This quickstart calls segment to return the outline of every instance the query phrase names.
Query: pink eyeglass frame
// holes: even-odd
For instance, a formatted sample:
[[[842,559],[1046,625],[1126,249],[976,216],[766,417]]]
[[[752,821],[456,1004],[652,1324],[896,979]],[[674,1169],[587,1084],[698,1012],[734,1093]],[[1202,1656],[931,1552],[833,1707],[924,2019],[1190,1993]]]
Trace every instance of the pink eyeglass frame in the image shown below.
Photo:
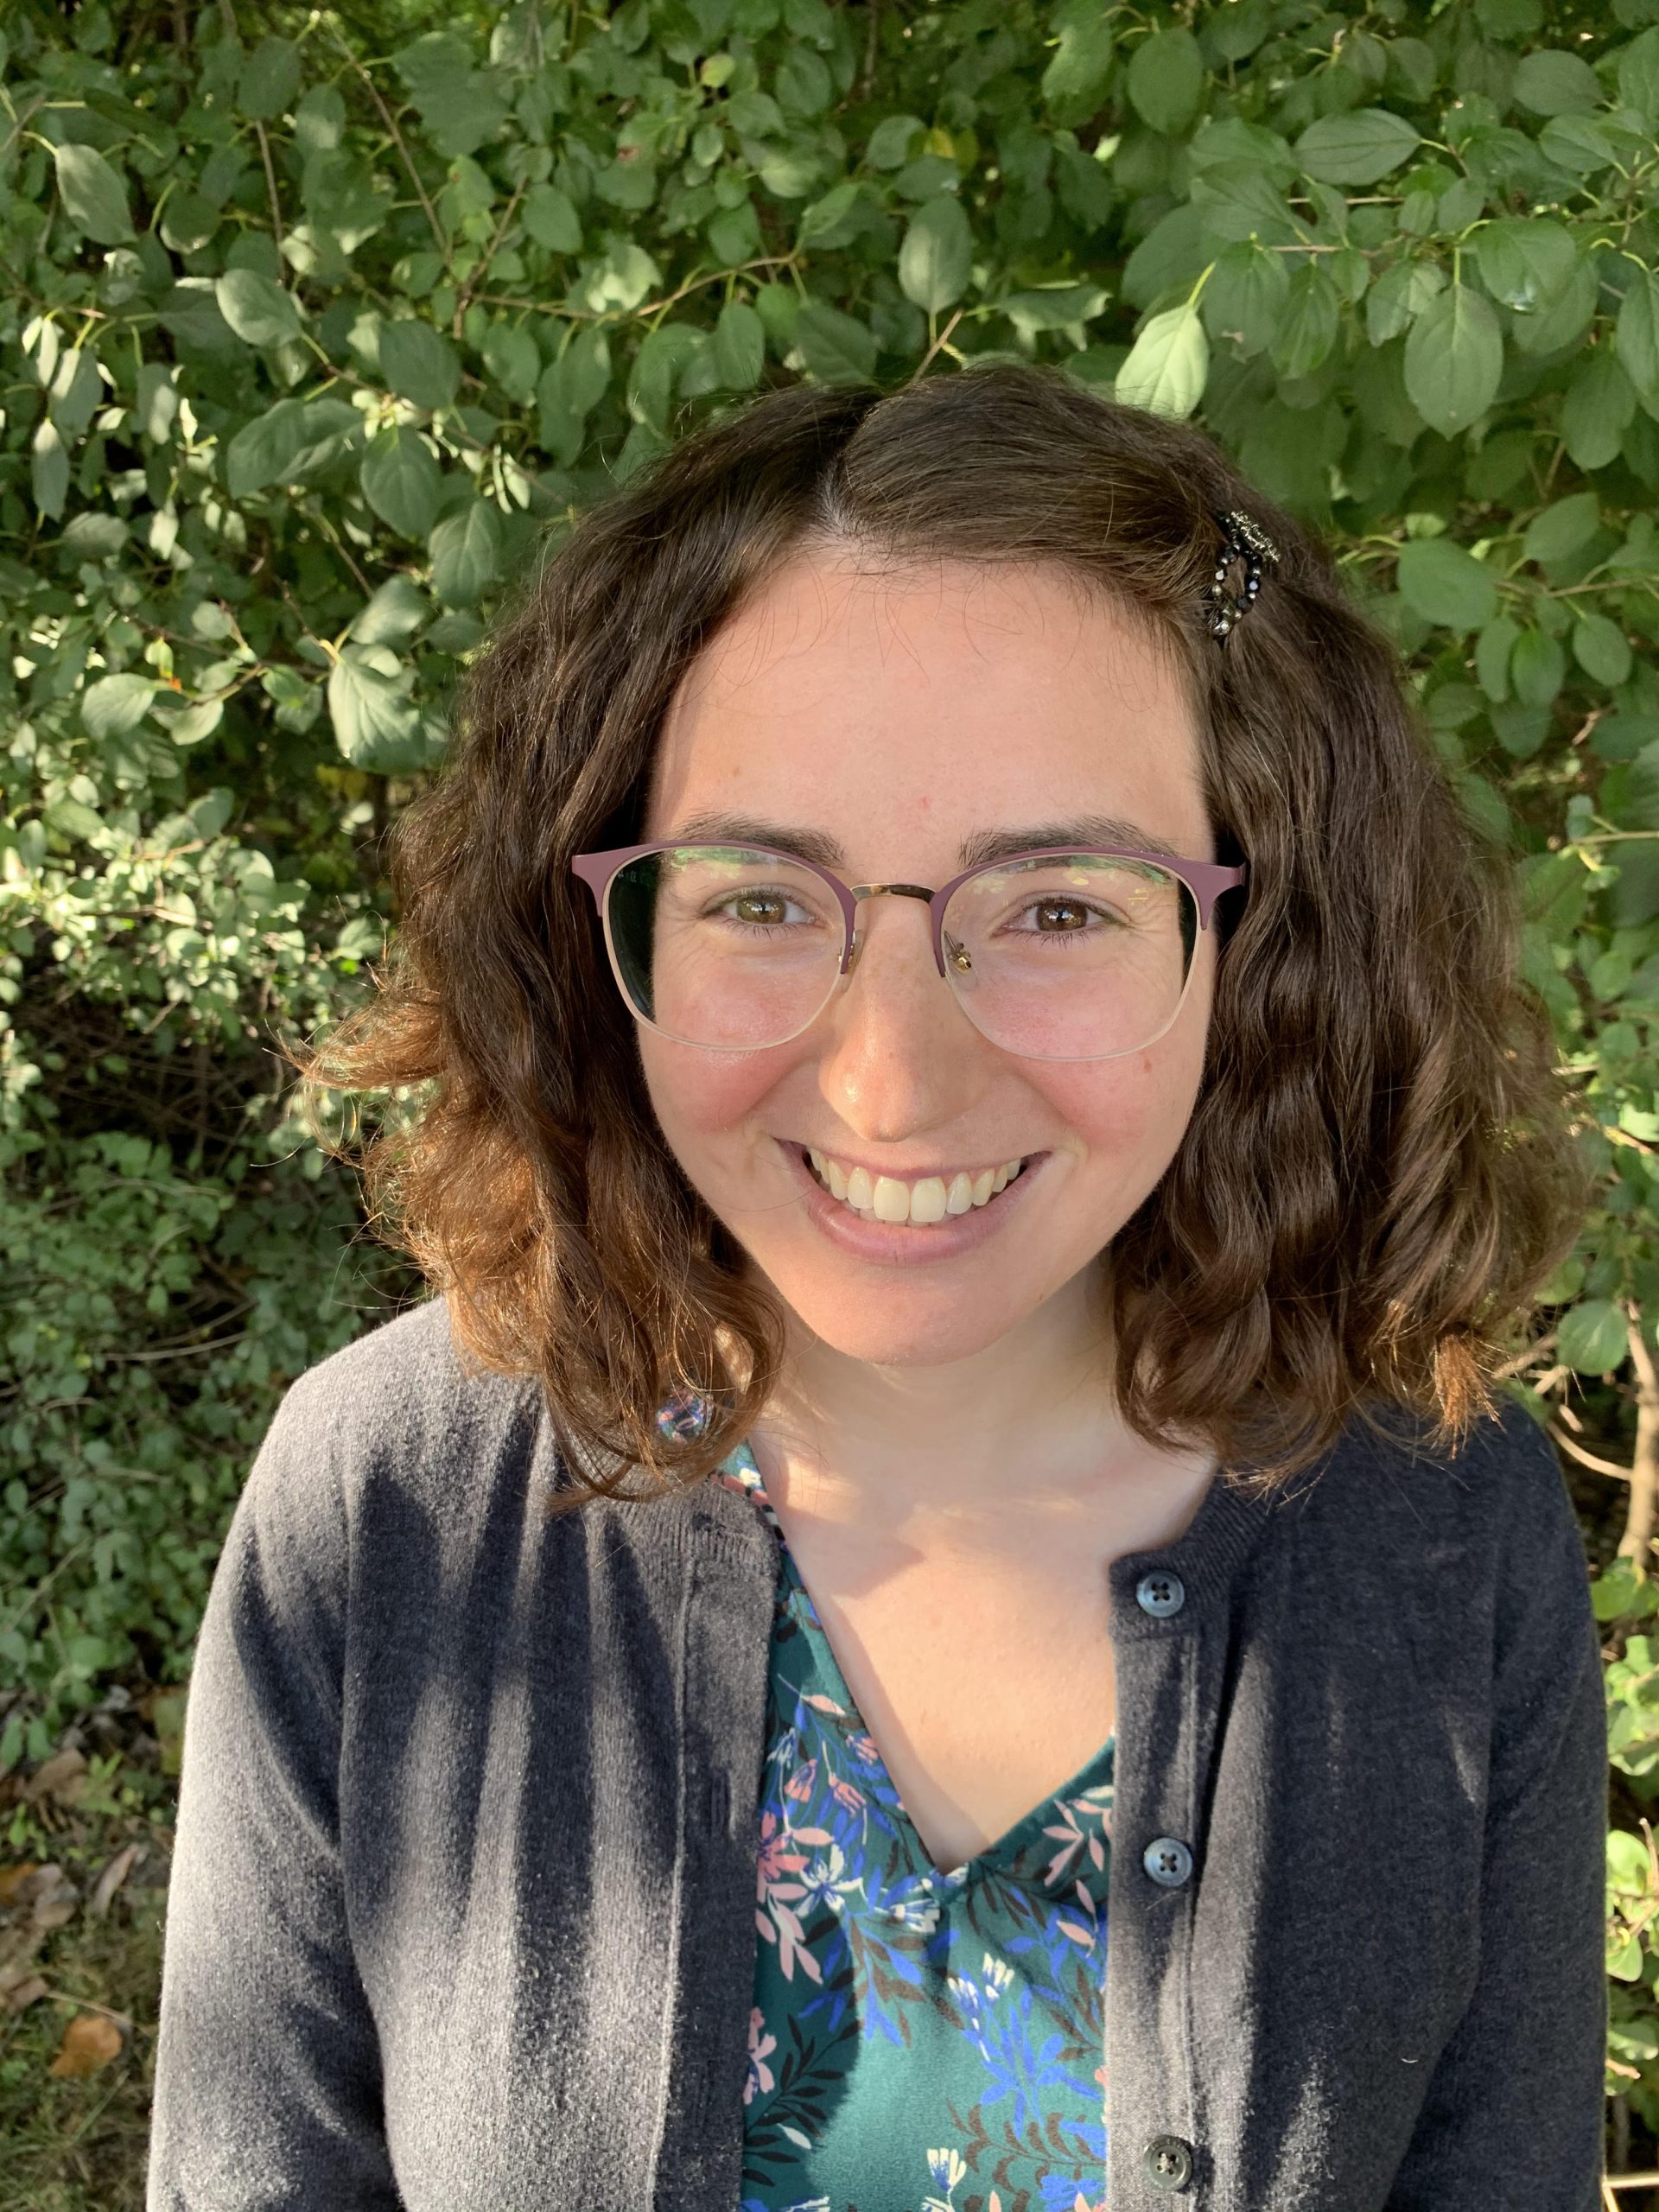
[[[950,984],[943,942],[943,915],[950,898],[963,882],[994,868],[1009,868],[1028,860],[1077,856],[1126,859],[1149,864],[1182,880],[1193,896],[1201,934],[1209,931],[1217,899],[1224,893],[1248,882],[1249,866],[1209,862],[1126,848],[1069,845],[1032,849],[964,870],[937,890],[908,883],[876,883],[849,887],[825,868],[795,854],[739,840],[711,841],[705,849],[748,850],[817,875],[833,892],[843,914],[846,939],[836,984],[851,974],[861,944],[857,926],[857,906],[863,899],[884,895],[906,896],[929,906],[933,951],[939,976]],[[627,864],[656,853],[698,849],[697,841],[677,838],[572,856],[569,868],[588,887],[603,930],[613,973],[630,1011],[641,1020],[623,982],[610,927],[607,895],[612,879]],[[1189,963],[1179,1002],[1171,1018],[1171,1026],[1184,1004],[1194,963]]]

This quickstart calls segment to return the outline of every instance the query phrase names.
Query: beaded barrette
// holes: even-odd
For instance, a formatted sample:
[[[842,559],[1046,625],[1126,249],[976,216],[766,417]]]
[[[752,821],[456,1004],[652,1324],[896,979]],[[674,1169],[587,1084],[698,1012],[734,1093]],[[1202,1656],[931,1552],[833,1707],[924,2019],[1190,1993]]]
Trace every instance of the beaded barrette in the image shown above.
[[[1224,639],[1254,603],[1260,589],[1264,561],[1278,565],[1281,556],[1277,547],[1265,531],[1243,510],[1231,510],[1215,517],[1224,540],[1212,582],[1202,596],[1210,611],[1211,633]],[[1241,593],[1228,592],[1224,579],[1235,562],[1243,562],[1247,575]]]

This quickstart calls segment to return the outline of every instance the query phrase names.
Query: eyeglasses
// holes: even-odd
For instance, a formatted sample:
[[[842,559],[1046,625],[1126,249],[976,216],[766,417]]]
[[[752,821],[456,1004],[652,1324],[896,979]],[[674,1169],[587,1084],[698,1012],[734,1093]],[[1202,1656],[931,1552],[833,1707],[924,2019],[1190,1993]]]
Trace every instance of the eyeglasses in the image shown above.
[[[786,1043],[807,1029],[853,975],[861,946],[857,904],[879,895],[912,898],[928,905],[936,965],[968,1019],[994,1046],[1024,1057],[1066,1062],[1108,1058],[1141,1050],[1167,1033],[1181,1008],[1218,897],[1247,881],[1248,868],[1114,848],[1042,848],[967,871],[937,890],[905,883],[849,886],[818,865],[765,847],[657,842],[575,856],[570,867],[592,892],[616,982],[632,1015],[664,1038],[707,1049],[750,1052]]]

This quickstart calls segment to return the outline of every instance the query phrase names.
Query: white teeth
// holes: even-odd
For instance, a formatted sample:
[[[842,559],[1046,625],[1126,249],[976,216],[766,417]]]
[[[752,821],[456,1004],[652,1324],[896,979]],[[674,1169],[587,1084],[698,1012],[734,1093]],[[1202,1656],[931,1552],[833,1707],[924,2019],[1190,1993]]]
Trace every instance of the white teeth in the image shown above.
[[[912,1224],[931,1224],[944,1219],[947,1210],[947,1191],[943,1179],[936,1176],[922,1179],[912,1187],[909,1198],[909,1217]]]
[[[809,1147],[807,1155],[817,1175],[835,1198],[861,1215],[893,1224],[931,1225],[983,1205],[1020,1173],[1023,1162],[1020,1157],[974,1175],[959,1170],[948,1179],[938,1175],[922,1178],[912,1185],[888,1176],[874,1176],[862,1166],[846,1171],[832,1157]]]
[[[908,1188],[903,1182],[882,1175],[874,1179],[871,1203],[877,1218],[894,1224],[908,1220],[910,1211],[910,1195]]]

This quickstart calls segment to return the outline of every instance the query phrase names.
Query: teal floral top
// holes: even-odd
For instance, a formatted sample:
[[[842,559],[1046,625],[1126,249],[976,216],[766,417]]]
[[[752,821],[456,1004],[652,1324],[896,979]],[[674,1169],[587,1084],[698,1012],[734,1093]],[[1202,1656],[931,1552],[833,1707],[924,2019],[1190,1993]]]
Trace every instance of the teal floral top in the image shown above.
[[[741,2212],[1104,2212],[1108,2087],[1103,2060],[1106,1922],[1116,1739],[1110,1738],[1084,1769],[983,1853],[945,1873],[935,1869],[855,1706],[745,1444],[723,1464],[719,1479],[747,1493],[779,1535],[781,1556],[772,1631],[758,1856],[758,1951],[751,2018]]]

